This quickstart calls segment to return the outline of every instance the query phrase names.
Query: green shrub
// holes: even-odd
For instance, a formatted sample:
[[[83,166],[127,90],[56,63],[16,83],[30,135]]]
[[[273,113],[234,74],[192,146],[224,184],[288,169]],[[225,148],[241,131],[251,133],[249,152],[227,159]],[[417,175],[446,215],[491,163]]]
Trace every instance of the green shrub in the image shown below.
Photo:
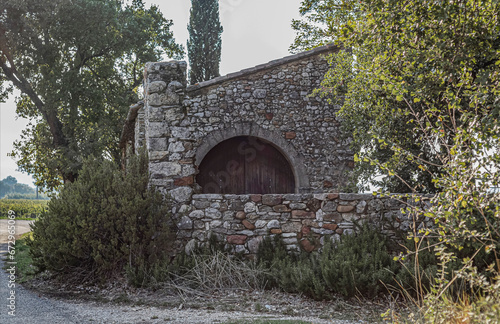
[[[355,234],[342,236],[341,240],[334,244],[328,237],[320,252],[310,253],[287,253],[285,246],[277,235],[274,240],[267,238],[262,242],[257,255],[257,262],[269,270],[266,280],[270,286],[279,288],[285,291],[302,293],[316,299],[328,298],[331,293],[337,293],[347,297],[357,295],[374,296],[386,289],[385,285],[394,283],[394,276],[400,268],[388,251],[388,239],[377,229],[364,225]]]
[[[60,194],[49,202],[48,209],[33,226],[33,240],[29,242],[34,262],[41,270],[46,269],[62,273],[68,273],[94,279],[103,279],[126,270],[132,284],[139,285],[145,284],[150,278],[151,272],[168,259],[169,227],[169,217],[166,204],[162,195],[152,189],[148,189],[147,157],[143,155],[131,158],[126,174],[110,161],[92,158],[85,161],[77,181],[67,185],[61,190]]]

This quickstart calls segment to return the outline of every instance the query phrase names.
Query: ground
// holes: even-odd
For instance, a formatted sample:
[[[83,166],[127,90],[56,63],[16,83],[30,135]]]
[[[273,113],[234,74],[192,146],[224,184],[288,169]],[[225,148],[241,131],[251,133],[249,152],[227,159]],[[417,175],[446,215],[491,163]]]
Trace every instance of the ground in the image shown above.
[[[20,323],[24,324],[39,323],[192,323],[263,323],[268,320],[292,320],[285,323],[340,323],[344,324],[357,323],[373,323],[380,319],[379,314],[384,311],[384,303],[378,304],[368,301],[353,301],[347,302],[341,299],[327,302],[314,301],[305,297],[273,291],[224,290],[209,295],[194,291],[188,291],[170,286],[159,286],[155,290],[129,288],[120,279],[103,287],[91,287],[65,284],[39,279],[20,286],[17,282],[15,287],[7,287],[9,280],[8,273],[1,271],[0,300],[4,300],[5,306],[1,307],[0,323]],[[7,298],[12,295],[12,288],[15,293],[15,316],[8,315]],[[4,230],[8,222],[1,220],[0,225],[2,229],[0,253],[4,254],[7,248]],[[17,221],[16,235],[29,231],[28,221]],[[5,265],[2,259],[0,267]],[[253,322],[261,319],[264,322]]]

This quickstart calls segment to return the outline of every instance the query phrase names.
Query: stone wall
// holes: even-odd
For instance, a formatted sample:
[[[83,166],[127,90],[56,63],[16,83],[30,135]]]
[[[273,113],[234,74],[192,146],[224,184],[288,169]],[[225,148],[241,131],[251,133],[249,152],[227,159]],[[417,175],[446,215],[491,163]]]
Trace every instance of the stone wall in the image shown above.
[[[178,231],[178,244],[188,250],[198,243],[206,242],[211,235],[215,234],[220,242],[224,242],[236,252],[251,255],[255,254],[264,236],[281,234],[288,249],[296,251],[300,249],[310,252],[321,247],[327,237],[335,241],[343,235],[352,234],[355,229],[355,223],[360,225],[366,222],[381,229],[382,232],[393,238],[398,231],[406,232],[414,225],[411,217],[402,213],[401,209],[415,203],[406,198],[398,199],[377,197],[369,194],[348,194],[327,193],[323,194],[249,195],[218,195],[210,194],[194,195],[192,204],[183,206],[179,212]],[[431,219],[417,221],[417,227],[431,225]]]
[[[202,189],[195,183],[198,167],[208,152],[224,140],[239,136],[251,136],[273,144],[289,161],[294,174],[296,187],[295,193],[338,191],[346,182],[348,172],[354,165],[352,152],[348,151],[348,143],[339,140],[339,122],[334,114],[339,108],[329,104],[326,98],[311,95],[314,89],[318,87],[329,66],[325,56],[339,49],[333,46],[327,46],[295,55],[252,68],[187,87],[185,62],[168,62],[148,63],[145,70],[145,90],[144,107],[136,120],[136,133],[134,139],[128,139],[138,147],[145,145],[149,154],[150,162],[151,183],[171,196],[177,204],[189,201],[193,193],[202,193]]]

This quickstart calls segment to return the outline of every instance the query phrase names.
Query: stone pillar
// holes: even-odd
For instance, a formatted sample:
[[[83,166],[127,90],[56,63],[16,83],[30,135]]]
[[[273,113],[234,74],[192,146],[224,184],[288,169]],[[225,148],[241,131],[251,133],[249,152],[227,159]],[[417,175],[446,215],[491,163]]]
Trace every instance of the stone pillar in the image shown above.
[[[155,186],[165,194],[172,198],[174,215],[179,209],[181,205],[190,202],[193,190],[195,170],[194,165],[194,156],[190,129],[187,123],[183,123],[186,114],[183,104],[187,82],[186,77],[187,62],[171,61],[167,62],[150,63],[146,64],[144,79],[144,89],[145,93],[144,104],[145,141],[149,157],[150,183]]]

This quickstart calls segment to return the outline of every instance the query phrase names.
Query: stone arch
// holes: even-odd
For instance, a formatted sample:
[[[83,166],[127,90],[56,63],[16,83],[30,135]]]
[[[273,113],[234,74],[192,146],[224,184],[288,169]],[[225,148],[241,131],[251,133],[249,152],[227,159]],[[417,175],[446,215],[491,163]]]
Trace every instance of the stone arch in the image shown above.
[[[206,155],[216,146],[220,143],[233,137],[246,136],[255,137],[271,143],[287,160],[290,165],[294,175],[296,193],[305,193],[310,191],[310,184],[303,158],[295,149],[292,144],[286,141],[284,137],[280,136],[280,133],[271,131],[263,128],[255,123],[239,123],[237,124],[224,125],[221,129],[213,131],[205,136],[202,143],[198,148],[196,152],[195,161],[196,167],[199,167]]]

